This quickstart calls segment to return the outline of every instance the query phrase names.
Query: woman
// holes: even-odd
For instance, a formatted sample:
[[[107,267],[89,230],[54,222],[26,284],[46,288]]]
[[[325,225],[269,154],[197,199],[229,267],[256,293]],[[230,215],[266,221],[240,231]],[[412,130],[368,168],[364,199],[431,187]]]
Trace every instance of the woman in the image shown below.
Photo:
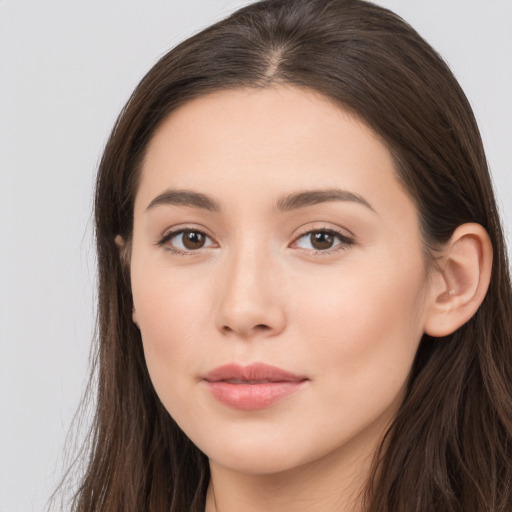
[[[482,144],[468,101],[445,64],[414,30],[391,12],[359,0],[272,0],[252,4],[191,38],[165,55],[140,83],[117,121],[100,165],[95,201],[99,273],[98,407],[91,437],[89,465],[72,507],[80,511],[205,511],[259,510],[400,512],[421,511],[504,511],[512,509],[511,290],[505,249]]]

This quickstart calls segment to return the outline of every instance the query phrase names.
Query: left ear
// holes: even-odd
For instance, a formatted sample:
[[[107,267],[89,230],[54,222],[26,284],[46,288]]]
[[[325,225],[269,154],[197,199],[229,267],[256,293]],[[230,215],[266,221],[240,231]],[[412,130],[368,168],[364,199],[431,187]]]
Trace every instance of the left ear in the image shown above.
[[[424,330],[426,334],[435,337],[442,337],[451,334],[470,319],[475,313],[484,299],[490,282],[493,254],[491,241],[486,231],[481,225],[474,223],[466,223],[457,228],[443,250],[439,261],[431,277],[430,301],[427,310]]]

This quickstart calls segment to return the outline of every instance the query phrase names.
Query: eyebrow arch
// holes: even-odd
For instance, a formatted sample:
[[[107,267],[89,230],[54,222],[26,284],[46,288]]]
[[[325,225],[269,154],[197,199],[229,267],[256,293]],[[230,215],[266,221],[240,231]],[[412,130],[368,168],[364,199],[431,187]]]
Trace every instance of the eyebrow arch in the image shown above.
[[[283,197],[276,202],[276,209],[279,211],[288,211],[313,205],[326,202],[343,201],[355,202],[362,205],[376,213],[373,207],[361,196],[355,193],[345,190],[335,188],[331,189],[316,190],[293,193]]]
[[[146,209],[148,211],[158,206],[169,205],[173,205],[193,207],[199,208],[214,212],[220,211],[220,206],[215,200],[204,194],[188,190],[175,190],[169,189],[159,195],[152,200]]]

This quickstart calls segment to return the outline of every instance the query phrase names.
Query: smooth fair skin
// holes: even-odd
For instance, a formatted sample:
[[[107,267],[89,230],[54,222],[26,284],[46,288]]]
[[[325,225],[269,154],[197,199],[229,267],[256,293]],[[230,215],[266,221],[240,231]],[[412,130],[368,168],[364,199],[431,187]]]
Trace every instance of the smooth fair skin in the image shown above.
[[[367,126],[321,96],[310,91],[278,86],[219,92],[192,101],[179,108],[159,127],[148,148],[135,201],[133,237],[129,245],[134,320],[140,328],[149,373],[161,401],[182,429],[209,458],[212,476],[207,497],[206,512],[359,511],[357,497],[368,478],[372,457],[399,406],[417,347],[424,332],[441,336],[453,331],[473,314],[483,298],[489,280],[492,251],[484,230],[471,223],[460,227],[440,257],[438,270],[427,270],[415,205],[397,180],[389,150]],[[263,409],[243,410],[220,403],[209,391],[201,376],[219,366],[233,362],[244,365],[260,361],[308,378],[299,391]]]

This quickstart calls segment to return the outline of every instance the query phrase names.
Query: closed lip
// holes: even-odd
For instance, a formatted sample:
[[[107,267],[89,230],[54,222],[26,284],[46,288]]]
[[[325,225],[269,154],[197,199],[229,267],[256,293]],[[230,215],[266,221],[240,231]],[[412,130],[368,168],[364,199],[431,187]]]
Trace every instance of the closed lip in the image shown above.
[[[299,391],[308,380],[305,376],[295,374],[275,366],[262,363],[255,363],[245,366],[235,363],[231,363],[216,368],[209,372],[203,377],[203,381],[211,394],[216,400],[228,407],[241,410],[252,411],[264,409],[289,396]]]
[[[234,384],[249,384],[280,382],[301,382],[309,379],[304,376],[295,374],[275,366],[262,363],[255,363],[244,366],[236,363],[230,363],[216,368],[207,373],[203,376],[203,380],[210,382],[228,382]]]

